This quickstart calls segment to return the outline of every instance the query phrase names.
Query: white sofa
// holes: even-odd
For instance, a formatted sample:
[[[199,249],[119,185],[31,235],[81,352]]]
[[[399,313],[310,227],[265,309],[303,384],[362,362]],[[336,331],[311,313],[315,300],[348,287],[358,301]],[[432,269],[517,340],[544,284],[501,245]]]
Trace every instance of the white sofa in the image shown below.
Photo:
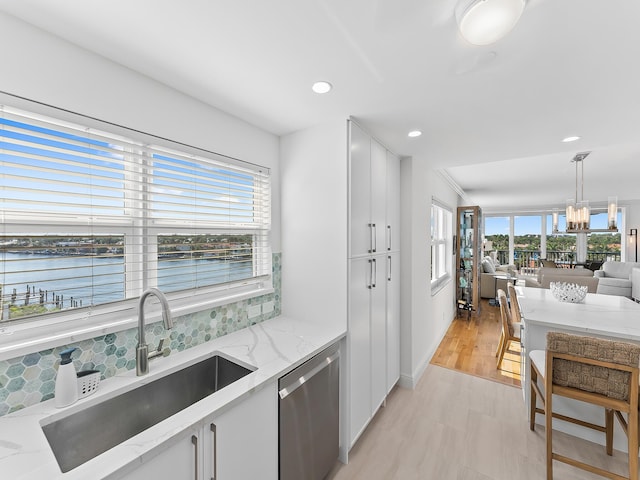
[[[525,286],[530,287],[543,288],[550,289],[550,283],[555,282],[564,282],[587,286],[589,293],[596,293],[598,286],[599,278],[594,277],[594,272],[585,268],[579,268],[571,269],[547,267],[540,267],[536,277],[525,277]]]
[[[640,268],[633,268],[631,276],[632,282],[632,297],[635,301],[640,302]]]
[[[627,262],[607,261],[602,265],[601,269],[594,272],[594,275],[599,278],[597,293],[599,294],[616,295],[628,297],[632,297],[632,272],[634,268],[640,268],[640,262]]]
[[[506,280],[502,279],[496,279],[495,275],[507,275],[515,277],[516,273],[515,265],[500,265],[496,263],[496,261],[489,256],[482,257],[480,268],[481,268],[480,279],[480,298],[497,298],[496,288],[506,290]]]

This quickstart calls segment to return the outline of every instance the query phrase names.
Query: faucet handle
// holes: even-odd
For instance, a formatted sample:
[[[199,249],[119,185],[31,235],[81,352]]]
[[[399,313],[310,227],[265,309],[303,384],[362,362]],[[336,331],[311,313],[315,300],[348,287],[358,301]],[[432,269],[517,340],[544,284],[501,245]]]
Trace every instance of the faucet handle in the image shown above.
[[[158,345],[157,349],[153,352],[151,352],[148,356],[149,359],[164,355],[163,354],[163,350],[162,349],[165,339],[161,338],[158,344]]]

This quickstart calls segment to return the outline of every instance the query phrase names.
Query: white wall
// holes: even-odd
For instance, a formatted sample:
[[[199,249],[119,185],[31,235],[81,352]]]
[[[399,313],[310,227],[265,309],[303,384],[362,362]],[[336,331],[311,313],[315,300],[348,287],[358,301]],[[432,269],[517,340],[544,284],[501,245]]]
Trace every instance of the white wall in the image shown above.
[[[293,313],[304,311],[318,319],[331,318],[334,306],[336,322],[346,319],[346,285],[336,285],[324,273],[336,268],[346,268],[347,219],[345,206],[347,197],[346,127],[343,121],[283,137],[283,205],[281,210],[280,197],[279,138],[153,80],[46,33],[4,14],[0,14],[0,42],[13,48],[2,48],[0,55],[0,90],[217,152],[271,168],[273,183],[273,247],[276,252],[283,251],[283,311]],[[414,383],[429,361],[453,317],[453,283],[431,297],[429,284],[429,220],[431,195],[455,208],[458,197],[429,167],[427,162],[417,159],[402,160],[402,355],[401,372],[405,382]],[[313,226],[314,217],[334,215],[335,230],[319,236]],[[287,238],[281,242],[280,211],[287,218],[300,209],[307,211],[304,221],[286,222]],[[307,263],[292,264],[286,260],[289,253],[301,248],[308,252]],[[303,139],[318,146],[309,157],[299,155],[297,149]],[[299,191],[313,187],[319,190],[304,203],[300,201]],[[27,103],[4,98],[7,104],[27,109],[38,109]],[[313,162],[314,170],[304,168],[295,162]],[[344,176],[333,176],[334,169],[342,169]],[[312,178],[302,171],[314,171]]]
[[[281,143],[282,217],[283,234],[282,241],[283,252],[282,263],[282,308],[283,314],[308,321],[324,324],[331,322],[339,327],[346,328],[347,320],[347,177],[347,120],[324,124],[282,137]]]
[[[271,168],[273,184],[273,231],[272,238],[274,252],[280,252],[279,155],[278,137],[245,122],[120,65],[80,48],[0,12],[0,41],[5,47],[0,50],[0,63],[2,70],[0,77],[0,90],[9,93],[111,122]],[[5,104],[51,115],[51,110],[4,96],[0,99]]]
[[[437,348],[448,328],[455,314],[454,304],[455,286],[455,278],[432,297],[430,286],[430,211],[432,196],[452,209],[455,218],[459,197],[437,173],[430,169],[428,162],[418,159],[406,158],[401,161],[402,227],[401,246],[402,255],[401,304],[401,385],[411,388],[416,384]]]

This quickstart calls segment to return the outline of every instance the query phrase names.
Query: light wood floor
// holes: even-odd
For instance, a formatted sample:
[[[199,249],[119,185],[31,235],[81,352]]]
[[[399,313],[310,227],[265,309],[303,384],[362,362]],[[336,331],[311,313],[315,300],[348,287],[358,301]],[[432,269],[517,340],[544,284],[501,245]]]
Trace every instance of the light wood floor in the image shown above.
[[[386,407],[382,407],[351,451],[348,465],[338,464],[327,479],[332,480],[539,480],[546,479],[545,466],[544,427],[537,427],[535,433],[529,430],[521,389],[430,364],[414,390],[395,388],[388,397]],[[625,474],[626,454],[615,452],[613,457],[607,457],[604,447],[554,431],[554,446],[558,451],[609,468],[612,464],[619,474]],[[590,480],[603,478],[554,462],[554,480]]]
[[[414,390],[396,387],[349,454],[349,465],[338,464],[326,479],[333,480],[528,480],[546,479],[545,464],[544,428],[537,425],[535,433],[529,430],[522,390],[513,386],[519,385],[519,360],[517,352],[508,354],[510,365],[497,372],[495,366],[495,350],[500,331],[494,315],[499,315],[499,308],[483,305],[483,314],[468,324],[462,318],[453,322],[439,349]],[[554,431],[554,448],[562,453],[626,474],[626,454],[615,452],[613,457],[608,457],[601,446]],[[603,478],[554,462],[554,476],[555,480],[586,480]]]
[[[447,368],[453,369],[484,378],[519,387],[520,383],[520,352],[518,342],[512,342],[503,360],[500,369],[496,368],[496,351],[501,330],[500,308],[489,305],[488,300],[482,300],[480,314],[472,316],[468,321],[466,316],[454,319],[430,363]]]

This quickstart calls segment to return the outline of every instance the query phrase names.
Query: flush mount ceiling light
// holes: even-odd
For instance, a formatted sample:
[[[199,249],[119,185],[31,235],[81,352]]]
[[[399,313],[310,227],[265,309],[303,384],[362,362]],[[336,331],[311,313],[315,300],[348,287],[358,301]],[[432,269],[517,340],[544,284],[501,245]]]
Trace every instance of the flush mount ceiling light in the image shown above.
[[[575,182],[575,197],[566,201],[566,233],[614,232],[617,232],[617,197],[614,196],[608,197],[607,205],[608,229],[591,229],[590,224],[591,210],[588,201],[584,200],[584,169],[583,160],[592,152],[580,152],[570,161],[575,164],[576,177]],[[558,233],[558,220],[559,214],[558,209],[554,209],[552,216],[552,223],[553,233]]]
[[[518,21],[525,7],[525,0],[465,0],[459,7],[458,23],[460,31],[464,39],[474,45],[482,46],[491,44],[499,40],[512,30]]]
[[[315,82],[312,86],[312,90],[316,93],[321,94],[328,93],[332,88],[332,84],[326,81],[317,81],[319,82]]]
[[[580,139],[582,137],[578,136],[570,136],[563,139],[562,138],[562,142],[566,143],[576,141]]]
[[[409,137],[413,138],[418,137],[422,135],[422,131],[418,130],[413,130],[408,133],[408,137]]]

